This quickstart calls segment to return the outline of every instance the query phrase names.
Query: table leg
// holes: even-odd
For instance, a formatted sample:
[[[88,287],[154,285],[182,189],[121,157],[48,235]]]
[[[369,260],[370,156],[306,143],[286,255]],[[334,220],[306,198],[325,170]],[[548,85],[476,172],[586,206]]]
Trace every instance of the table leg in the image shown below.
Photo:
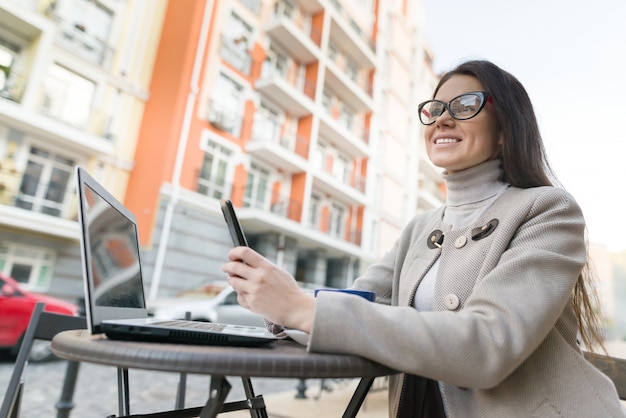
[[[205,406],[201,411],[200,418],[215,418],[221,411],[223,405],[231,386],[224,376],[211,376],[211,381],[209,393],[209,398]]]
[[[242,376],[242,381],[246,398],[249,402],[250,412],[251,418],[267,418],[267,414],[264,402],[262,396],[256,397],[251,383],[250,377]],[[262,404],[262,408],[258,408],[253,405],[252,400],[259,399]]]
[[[117,367],[118,387],[118,403],[119,415],[122,417],[130,415],[130,411],[129,400],[130,396],[129,393],[129,389],[128,368]]]
[[[342,417],[345,418],[352,418],[356,416],[375,378],[373,377],[363,377],[360,381],[345,411]]]

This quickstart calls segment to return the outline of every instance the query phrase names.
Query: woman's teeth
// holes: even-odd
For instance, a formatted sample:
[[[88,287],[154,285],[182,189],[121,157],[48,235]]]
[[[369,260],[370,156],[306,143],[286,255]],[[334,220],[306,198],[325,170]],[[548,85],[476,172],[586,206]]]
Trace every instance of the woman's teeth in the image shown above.
[[[461,142],[457,139],[451,138],[440,138],[435,141],[436,144],[443,144]]]

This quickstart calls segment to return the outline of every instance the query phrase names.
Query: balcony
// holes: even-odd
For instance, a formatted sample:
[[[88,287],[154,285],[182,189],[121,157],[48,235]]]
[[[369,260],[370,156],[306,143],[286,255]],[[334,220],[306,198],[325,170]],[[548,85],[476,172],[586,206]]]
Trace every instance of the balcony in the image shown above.
[[[299,24],[290,18],[282,15],[274,15],[272,19],[266,28],[266,33],[271,37],[272,41],[278,44],[296,61],[303,64],[308,64],[318,60],[319,48],[312,39],[312,37],[318,38],[314,33],[306,34],[305,32],[306,28],[303,22]]]
[[[364,179],[357,179],[351,182],[352,184],[342,181],[335,176],[328,172],[319,170],[313,173],[313,190],[319,193],[332,196],[335,200],[348,206],[353,205],[364,205],[367,203],[365,193],[364,195],[365,183]]]
[[[313,113],[314,105],[313,101],[304,93],[304,89],[300,89],[296,87],[299,83],[295,79],[291,82],[283,75],[269,65],[264,64],[260,78],[256,81],[255,86],[258,92],[262,94],[275,104],[283,109],[291,115],[299,118]],[[304,88],[308,87],[305,83]]]
[[[352,156],[359,157],[369,156],[370,152],[368,143],[361,137],[353,132],[347,127],[342,124],[338,119],[334,119],[328,112],[320,112],[320,122],[319,133],[320,137],[325,138],[332,142],[338,148],[345,151],[348,154]],[[363,136],[367,135],[366,134],[365,130],[363,130]]]
[[[321,0],[295,0],[304,12],[310,15],[314,15],[324,10]]]
[[[257,158],[267,163],[271,166],[289,173],[305,172],[307,166],[307,162],[305,158],[297,153],[297,151],[302,152],[308,151],[309,143],[310,139],[290,134],[281,134],[281,130],[279,124],[269,119],[260,118],[256,118],[253,128],[252,139],[246,145],[246,151]]]
[[[221,103],[214,100],[209,100],[209,107],[206,118],[211,125],[218,130],[229,133],[234,136],[238,137],[240,132],[242,119],[240,114],[226,109]]]
[[[339,97],[348,104],[357,112],[371,112],[374,107],[373,101],[368,92],[372,89],[364,82],[359,83],[352,79],[333,62],[326,66],[325,81],[326,85]]]
[[[374,68],[376,65],[375,47],[371,37],[361,32],[354,25],[350,25],[348,22],[352,23],[352,20],[345,10],[335,7],[334,13],[332,13],[330,37],[332,43],[342,50],[349,54],[353,60],[357,63],[360,68]]]
[[[338,232],[336,226],[332,226],[333,219],[332,213],[325,213],[320,215],[316,223],[310,226],[311,228],[328,234],[333,238],[351,243],[360,246],[362,238],[362,229],[351,228],[346,221],[342,221],[343,225]]]
[[[303,209],[300,202],[291,200],[288,195],[274,195],[275,199],[266,205],[246,205],[237,209],[239,218],[245,230],[250,234],[260,234],[270,232],[278,234],[284,234],[295,239],[299,249],[316,249],[323,248],[328,257],[354,257],[366,259],[371,259],[371,254],[363,252],[360,246],[360,230],[348,231],[345,236],[330,236],[328,232],[318,227],[306,227],[298,220],[306,214],[301,213]],[[234,190],[232,194],[241,195],[241,190]]]

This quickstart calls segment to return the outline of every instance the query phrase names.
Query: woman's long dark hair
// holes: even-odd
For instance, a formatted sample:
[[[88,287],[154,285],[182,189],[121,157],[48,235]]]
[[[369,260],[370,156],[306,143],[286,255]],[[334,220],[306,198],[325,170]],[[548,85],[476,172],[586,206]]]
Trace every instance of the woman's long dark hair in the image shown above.
[[[465,75],[475,77],[490,95],[494,104],[497,122],[503,134],[502,155],[503,181],[515,187],[526,188],[541,186],[561,186],[548,162],[538,124],[531,101],[525,89],[516,77],[488,61],[476,60],[462,63],[442,76],[435,90],[434,95],[445,82],[455,75]],[[593,282],[593,276],[588,255],[587,262],[580,273],[572,295],[572,305],[578,320],[581,337],[587,350],[593,350],[595,346],[604,349],[598,299]]]

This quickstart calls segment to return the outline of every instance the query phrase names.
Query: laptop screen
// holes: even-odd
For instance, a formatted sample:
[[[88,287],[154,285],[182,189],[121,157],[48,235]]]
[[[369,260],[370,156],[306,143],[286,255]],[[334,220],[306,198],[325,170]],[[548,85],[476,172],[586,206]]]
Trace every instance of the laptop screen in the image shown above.
[[[86,202],[88,206],[86,211],[91,259],[91,266],[94,287],[95,305],[134,308],[144,308],[145,304],[142,285],[138,248],[137,233],[135,225],[109,204],[90,187],[86,185],[85,190]]]
[[[133,215],[83,170],[79,167],[77,171],[79,187],[79,210],[82,233],[83,271],[85,277],[86,301],[88,318],[93,332],[98,332],[98,326],[104,319],[122,319],[146,317],[147,313],[142,280],[137,230]]]

